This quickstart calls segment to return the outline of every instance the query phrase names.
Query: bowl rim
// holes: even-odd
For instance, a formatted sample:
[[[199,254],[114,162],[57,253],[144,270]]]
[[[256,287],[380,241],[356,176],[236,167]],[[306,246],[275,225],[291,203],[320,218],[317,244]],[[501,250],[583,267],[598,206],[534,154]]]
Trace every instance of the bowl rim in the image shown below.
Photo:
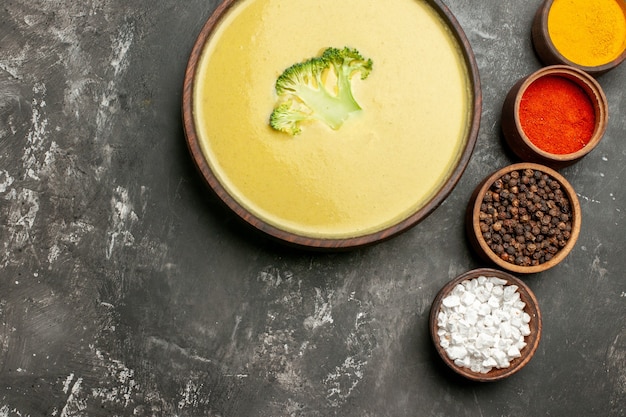
[[[538,51],[541,59],[548,64],[553,64],[557,63],[569,66],[594,76],[599,76],[613,69],[622,63],[626,58],[626,46],[618,56],[605,64],[594,66],[585,66],[572,61],[567,58],[557,49],[552,40],[548,28],[548,17],[554,0],[544,0],[537,10],[534,20],[532,30],[532,40],[536,47],[540,43],[539,49],[547,48],[547,51]]]
[[[541,311],[536,296],[528,285],[516,276],[501,270],[490,268],[477,268],[462,273],[446,283],[438,292],[432,303],[429,315],[429,327],[432,341],[438,354],[447,366],[460,375],[471,380],[481,382],[497,381],[508,377],[516,373],[529,363],[536,351],[540,342],[543,328]],[[474,372],[469,369],[457,366],[448,356],[440,344],[440,339],[437,333],[438,328],[437,318],[443,298],[458,284],[466,280],[477,278],[480,276],[495,277],[507,280],[508,285],[517,285],[520,297],[526,304],[524,311],[531,316],[531,335],[525,337],[527,345],[522,351],[522,356],[511,361],[511,365],[507,368],[494,368],[487,373]]]
[[[576,244],[580,233],[582,219],[580,202],[574,189],[564,176],[548,166],[530,162],[522,162],[506,166],[497,170],[485,178],[477,187],[474,194],[475,198],[470,208],[472,213],[470,217],[472,238],[479,246],[481,251],[491,261],[500,267],[511,272],[523,274],[531,274],[545,271],[557,265],[567,257]],[[572,213],[572,228],[571,235],[566,245],[558,251],[552,259],[538,265],[528,266],[522,266],[505,261],[495,254],[487,244],[481,232],[478,219],[483,198],[486,192],[497,179],[510,172],[528,168],[540,171],[551,176],[561,184],[561,188],[569,199]]]
[[[206,44],[216,26],[222,18],[238,0],[222,0],[202,28],[193,46],[186,68],[183,82],[182,109],[183,128],[188,149],[197,170],[208,187],[228,209],[235,213],[240,220],[270,238],[299,248],[325,250],[345,250],[374,244],[391,238],[411,228],[424,219],[442,204],[459,182],[469,162],[478,138],[482,108],[482,94],[479,70],[471,45],[461,26],[447,6],[440,0],[425,0],[432,7],[447,26],[456,40],[467,69],[468,83],[472,93],[472,98],[468,111],[466,143],[447,179],[435,194],[418,210],[390,226],[378,231],[352,237],[331,238],[307,236],[278,228],[250,212],[235,199],[219,181],[206,160],[200,147],[198,134],[195,127],[193,99],[197,65]]]
[[[596,79],[584,71],[565,65],[551,65],[537,70],[526,77],[519,86],[514,103],[514,119],[516,128],[523,143],[534,152],[544,159],[558,163],[566,163],[576,161],[591,152],[601,141],[606,131],[608,120],[608,102],[605,94],[601,86]],[[581,87],[588,97],[592,104],[595,112],[595,125],[593,133],[586,145],[577,151],[566,154],[556,154],[548,152],[535,145],[526,134],[521,124],[519,114],[522,98],[529,86],[539,79],[548,76],[556,76],[568,79]]]

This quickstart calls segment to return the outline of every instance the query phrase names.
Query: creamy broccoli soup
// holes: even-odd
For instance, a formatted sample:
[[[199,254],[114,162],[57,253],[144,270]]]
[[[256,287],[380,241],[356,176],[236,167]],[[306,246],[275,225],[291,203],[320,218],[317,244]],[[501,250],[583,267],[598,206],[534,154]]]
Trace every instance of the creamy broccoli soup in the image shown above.
[[[467,141],[473,97],[467,68],[461,51],[448,27],[427,3],[417,0],[290,0],[241,0],[230,9],[208,40],[198,65],[194,90],[194,119],[201,148],[211,168],[223,186],[241,205],[261,219],[281,229],[309,237],[324,238],[355,237],[384,229],[404,219],[427,203],[450,176]],[[374,63],[367,79],[352,78],[352,91],[362,110],[352,113],[337,131],[322,123],[306,123],[299,135],[293,136],[269,128],[268,119],[278,99],[274,87],[277,77],[290,65],[318,55],[327,47],[355,48]]]

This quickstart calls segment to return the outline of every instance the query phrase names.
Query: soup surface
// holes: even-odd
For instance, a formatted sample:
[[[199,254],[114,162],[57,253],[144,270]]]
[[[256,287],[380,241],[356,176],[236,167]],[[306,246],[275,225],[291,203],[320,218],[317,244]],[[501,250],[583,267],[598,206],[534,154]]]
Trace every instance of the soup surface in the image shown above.
[[[197,68],[193,102],[196,131],[204,156],[223,187],[249,212],[280,229],[313,238],[343,238],[356,237],[382,230],[406,218],[426,204],[450,177],[467,142],[473,98],[468,71],[461,50],[449,28],[433,8],[421,0],[315,0],[240,0],[225,14],[206,43]],[[353,47],[373,62],[373,69],[366,81],[354,76],[352,83],[354,95],[363,110],[354,114],[336,131],[319,122],[302,125],[302,133],[294,137],[268,127],[268,119],[277,101],[274,85],[277,77],[290,65],[319,55],[326,47]]]

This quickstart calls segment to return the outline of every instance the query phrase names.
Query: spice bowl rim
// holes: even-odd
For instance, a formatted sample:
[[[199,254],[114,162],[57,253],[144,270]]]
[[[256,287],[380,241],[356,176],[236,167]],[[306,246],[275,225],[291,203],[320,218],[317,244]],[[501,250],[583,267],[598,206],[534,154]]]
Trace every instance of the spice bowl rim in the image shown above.
[[[530,274],[543,272],[555,266],[564,260],[575,246],[580,233],[582,218],[580,203],[573,187],[562,175],[555,170],[545,165],[529,162],[520,162],[503,167],[495,171],[480,182],[473,192],[467,207],[466,216],[466,229],[471,246],[482,258],[509,272],[523,274]],[[551,259],[538,265],[524,266],[508,262],[496,255],[486,242],[480,229],[480,222],[479,218],[481,205],[486,192],[496,180],[508,173],[518,170],[523,170],[528,168],[540,171],[556,179],[570,202],[572,228],[570,236],[565,246],[559,249]]]
[[[541,61],[546,65],[566,65],[584,72],[594,77],[599,76],[613,69],[621,64],[626,58],[626,44],[620,55],[605,64],[594,66],[588,66],[579,64],[567,58],[557,49],[552,40],[548,28],[548,17],[554,0],[544,0],[538,8],[535,14],[531,27],[531,40],[535,51]]]
[[[446,283],[435,296],[429,314],[429,329],[434,347],[444,363],[456,373],[468,379],[479,382],[491,382],[506,378],[518,372],[530,362],[538,347],[542,333],[542,316],[536,296],[527,284],[519,278],[508,272],[492,268],[477,268],[462,273]],[[480,276],[493,277],[505,279],[508,285],[517,285],[521,300],[525,302],[524,311],[531,316],[530,328],[532,333],[524,338],[527,344],[521,351],[521,356],[512,360],[510,366],[506,368],[494,368],[486,373],[475,372],[455,364],[447,355],[444,348],[440,344],[440,339],[437,333],[438,327],[437,320],[443,299],[458,284],[464,281],[480,277]]]
[[[518,81],[510,90],[504,102],[502,112],[502,129],[506,141],[515,154],[524,161],[541,163],[552,168],[557,169],[573,164],[594,150],[602,140],[606,131],[608,123],[608,101],[603,89],[596,79],[582,70],[566,65],[551,65],[537,70]],[[548,76],[556,76],[566,78],[582,88],[592,104],[595,112],[595,122],[593,134],[585,146],[575,152],[564,154],[557,154],[546,151],[532,142],[522,127],[519,114],[522,99],[528,87],[538,80]]]

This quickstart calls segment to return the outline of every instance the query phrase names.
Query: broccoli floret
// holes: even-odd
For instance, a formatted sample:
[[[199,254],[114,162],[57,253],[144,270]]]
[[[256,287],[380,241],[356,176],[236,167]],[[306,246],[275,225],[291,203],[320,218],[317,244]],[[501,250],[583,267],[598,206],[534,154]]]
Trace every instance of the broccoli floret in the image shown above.
[[[290,100],[277,106],[272,113],[270,117],[270,126],[275,129],[292,135],[296,135],[300,133],[301,129],[299,126],[300,122],[308,120],[311,118],[311,114],[294,107],[294,102]]]
[[[300,133],[300,123],[312,120],[320,120],[333,129],[338,129],[352,112],[361,110],[352,93],[351,79],[354,74],[361,73],[361,79],[367,79],[372,69],[372,60],[364,58],[356,49],[346,47],[342,49],[328,48],[319,57],[315,57],[303,62],[295,64],[285,70],[277,79],[275,88],[279,98],[279,102],[270,117],[270,126],[275,129],[293,135]]]

